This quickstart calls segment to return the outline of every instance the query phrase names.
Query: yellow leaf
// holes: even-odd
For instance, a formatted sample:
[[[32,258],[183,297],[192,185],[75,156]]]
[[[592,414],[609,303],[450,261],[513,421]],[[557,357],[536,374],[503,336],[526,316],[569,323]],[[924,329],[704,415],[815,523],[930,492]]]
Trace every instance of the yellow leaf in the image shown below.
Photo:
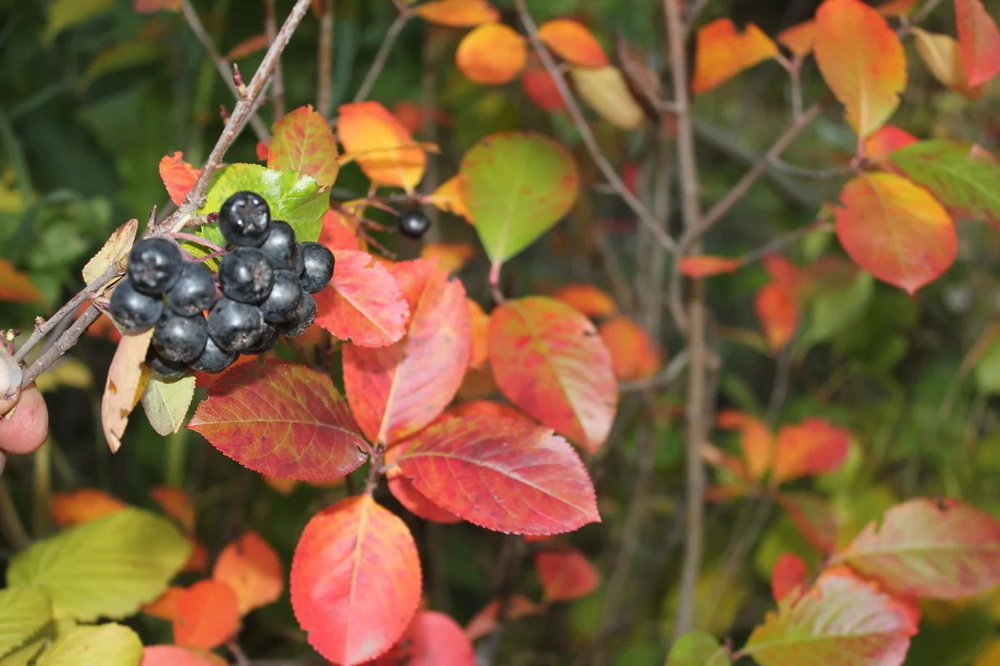
[[[87,263],[82,270],[82,275],[85,283],[89,284],[98,278],[111,265],[124,260],[134,243],[139,221],[135,217],[116,229],[98,252]]]
[[[643,111],[633,96],[620,70],[613,66],[596,68],[573,67],[570,71],[573,82],[582,99],[604,119],[614,125],[623,129],[634,129],[642,125],[645,117]]]

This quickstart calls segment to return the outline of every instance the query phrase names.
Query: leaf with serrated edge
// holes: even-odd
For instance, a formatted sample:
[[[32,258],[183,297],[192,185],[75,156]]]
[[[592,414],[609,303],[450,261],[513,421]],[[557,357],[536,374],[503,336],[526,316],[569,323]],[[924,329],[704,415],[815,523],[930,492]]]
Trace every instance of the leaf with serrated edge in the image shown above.
[[[116,229],[98,252],[85,265],[82,270],[83,281],[88,285],[101,276],[108,267],[123,260],[129,252],[134,242],[138,226],[137,218],[133,218]]]
[[[400,468],[418,490],[435,504],[468,521],[488,529],[509,533],[541,535],[572,531],[588,523],[599,521],[593,485],[582,462],[569,444],[550,429],[525,420],[477,415],[458,418],[444,418],[404,442],[398,460]]]
[[[312,176],[320,185],[330,186],[336,179],[339,168],[336,140],[328,122],[308,104],[293,110],[274,123],[267,161],[267,166],[271,169],[292,171]]]
[[[308,634],[309,643],[328,659],[349,666],[375,658],[390,648],[408,627],[420,601],[421,585],[420,563],[412,536],[403,521],[375,502],[369,494],[346,498],[315,515],[304,528],[293,557],[290,584],[292,607],[299,624]]]
[[[109,368],[101,405],[101,423],[108,445],[112,452],[116,452],[121,446],[121,438],[129,421],[129,416],[137,403],[144,387],[144,380],[148,380],[148,372],[144,372],[143,365],[153,333],[153,328],[143,333],[123,336],[119,343]]]
[[[115,623],[106,623],[94,626],[80,626],[72,627],[58,638],[38,659],[35,666],[138,666],[142,656],[143,646],[137,634],[131,628]]]
[[[71,618],[81,621],[92,621],[100,617],[121,618],[135,613],[143,603],[150,601],[163,592],[189,556],[191,548],[189,542],[174,525],[164,518],[143,510],[126,508],[103,518],[69,528],[52,537],[37,542],[15,555],[7,572],[8,584],[12,587],[42,587],[51,595],[54,615],[58,618]]]
[[[340,478],[357,468],[366,458],[360,449],[364,443],[345,400],[340,396],[329,376],[301,365],[268,361],[263,365],[245,364],[226,373],[212,386],[207,399],[199,405],[188,426],[205,437],[220,451],[245,467],[270,476],[308,481]]]
[[[193,399],[196,381],[192,374],[181,378],[168,380],[155,376],[151,377],[142,395],[141,401],[150,424],[157,433],[163,436],[176,432],[182,427],[189,408]]]
[[[23,644],[52,619],[51,601],[48,594],[45,590],[37,588],[11,588],[0,590],[0,657]]]

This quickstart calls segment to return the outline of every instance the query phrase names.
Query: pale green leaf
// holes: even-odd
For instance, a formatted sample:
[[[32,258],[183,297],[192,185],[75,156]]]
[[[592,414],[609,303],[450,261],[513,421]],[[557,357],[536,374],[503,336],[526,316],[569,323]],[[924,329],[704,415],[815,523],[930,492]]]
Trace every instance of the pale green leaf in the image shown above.
[[[142,659],[142,643],[138,636],[128,627],[113,622],[94,626],[78,626],[71,629],[56,640],[42,655],[35,666],[138,666]]]
[[[33,663],[38,654],[42,651],[51,640],[51,638],[43,634],[11,652],[0,659],[0,666],[28,666]]]
[[[666,666],[730,666],[731,662],[726,651],[711,634],[701,631],[695,631],[680,637],[673,646],[667,659]]]
[[[0,590],[0,655],[4,655],[23,644],[52,618],[51,604],[48,593],[44,590],[36,588],[10,588]]]
[[[158,434],[165,436],[176,432],[184,425],[184,421],[193,398],[195,389],[195,377],[192,375],[170,380],[153,375],[150,379],[141,398],[142,404],[151,425]]]
[[[100,617],[121,618],[135,613],[142,604],[155,598],[165,590],[169,582],[181,568],[190,554],[190,543],[170,521],[150,512],[134,508],[126,508],[105,517],[69,528],[49,538],[37,542],[14,557],[7,572],[8,584],[12,587],[41,587],[50,593],[54,615],[89,622]]]
[[[48,6],[46,27],[43,37],[46,41],[50,40],[67,28],[90,19],[107,10],[113,4],[113,0],[56,0]]]

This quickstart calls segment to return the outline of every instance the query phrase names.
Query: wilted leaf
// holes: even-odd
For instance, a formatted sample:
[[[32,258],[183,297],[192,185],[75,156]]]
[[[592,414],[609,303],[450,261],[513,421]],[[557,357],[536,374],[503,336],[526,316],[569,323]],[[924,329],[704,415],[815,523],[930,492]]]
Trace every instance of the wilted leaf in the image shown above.
[[[143,648],[140,638],[131,628],[115,623],[104,623],[93,626],[74,626],[58,637],[35,662],[36,666],[136,666],[142,657]]]
[[[808,20],[790,27],[784,30],[777,35],[777,40],[791,51],[795,55],[801,57],[805,57],[812,51],[815,38],[815,20]]]
[[[1000,32],[994,20],[986,10],[981,0],[954,0],[958,38],[967,80],[970,86],[976,86],[988,81],[1000,71]]]
[[[572,64],[583,67],[600,68],[608,66],[609,62],[601,46],[590,30],[580,22],[569,19],[555,19],[544,22],[538,29],[538,36],[548,47],[562,58]]]
[[[423,176],[426,164],[424,149],[418,145],[395,116],[376,101],[343,104],[339,108],[338,135],[349,157],[355,159],[366,176],[376,185],[400,187],[411,193]]]
[[[491,23],[499,20],[501,14],[486,0],[431,0],[415,7],[414,12],[422,18],[432,23],[453,27],[471,27],[486,23]]]
[[[173,629],[174,641],[178,645],[209,650],[221,645],[238,632],[240,623],[236,593],[225,583],[210,579],[200,581],[180,593],[176,601],[176,613],[173,619]]]
[[[919,55],[938,82],[971,98],[977,98],[981,93],[981,88],[974,88],[968,84],[966,73],[962,61],[958,42],[951,35],[932,33],[916,27],[912,28],[915,38],[916,49]]]
[[[639,324],[625,316],[619,315],[602,322],[598,328],[600,336],[610,353],[615,376],[620,380],[635,380],[647,378],[655,374],[662,364],[662,355],[659,347]]]
[[[54,523],[60,527],[65,527],[86,522],[100,518],[120,510],[128,506],[126,503],[96,488],[82,488],[71,492],[55,493],[51,496],[50,507],[50,514]]]
[[[13,302],[36,303],[43,300],[43,295],[35,286],[27,275],[16,270],[10,262],[0,257],[0,301]]]
[[[605,317],[617,313],[617,306],[611,296],[605,291],[592,285],[579,283],[574,283],[563,286],[551,294],[552,298],[563,301],[581,313],[589,317]]]
[[[771,483],[775,485],[802,476],[813,475],[832,471],[840,467],[846,457],[851,437],[850,431],[832,425],[820,418],[807,418],[799,424],[783,426],[778,430],[771,472]]]
[[[292,171],[308,175],[322,186],[328,187],[335,181],[339,168],[336,140],[328,122],[308,104],[293,110],[274,123],[267,161],[267,165],[269,169]]]
[[[621,71],[616,67],[608,65],[603,67],[574,67],[569,71],[572,81],[581,98],[606,121],[620,128],[628,130],[640,127],[645,119],[644,111],[631,92]]]
[[[201,434],[223,453],[250,469],[273,476],[303,480],[321,480],[341,477],[357,468],[365,459],[363,440],[345,401],[337,391],[328,375],[300,365],[268,361],[262,365],[247,364],[226,372],[210,391],[208,399],[200,404],[188,426]]]
[[[748,23],[743,32],[739,31],[730,18],[719,18],[698,29],[696,43],[695,66],[691,86],[694,93],[702,93],[712,89],[746,69],[779,54],[775,43],[753,23]]]
[[[500,23],[488,23],[479,26],[467,34],[460,43],[456,52],[456,64],[459,70],[473,82],[488,85],[495,85],[509,82],[523,69],[527,56],[527,51],[524,38],[508,26]]]
[[[781,602],[788,594],[805,585],[808,572],[805,562],[799,557],[792,553],[783,553],[776,562],[772,570],[771,583],[772,595],[776,602]]]
[[[51,600],[44,589],[11,587],[0,591],[0,655],[4,655],[23,644],[52,619]]]
[[[732,666],[726,648],[720,646],[717,640],[709,633],[702,631],[695,631],[680,637],[672,646],[665,666]]]
[[[82,276],[85,283],[89,285],[104,273],[107,268],[118,262],[122,262],[129,252],[135,240],[138,224],[137,218],[133,218],[116,229],[104,244],[97,254],[92,257],[82,269]]]
[[[709,255],[691,256],[682,257],[679,264],[679,270],[685,276],[693,278],[699,278],[732,272],[740,268],[744,263],[743,259]]]
[[[460,418],[446,418],[416,434],[405,442],[397,460],[400,468],[418,490],[435,504],[474,524],[497,531],[521,534],[553,534],[575,530],[585,524],[599,521],[593,486],[582,462],[566,441],[548,429],[525,420],[483,416],[465,416]]]
[[[188,648],[174,645],[156,645],[144,647],[140,666],[228,666],[228,662],[213,653],[192,648]]]
[[[424,610],[417,613],[409,627],[394,647],[386,654],[372,662],[370,666],[476,666],[476,660],[472,645],[461,627],[450,617],[442,613]]]
[[[600,577],[595,567],[582,552],[574,549],[544,550],[535,555],[534,563],[539,575],[545,600],[550,601],[569,601],[586,596],[595,590],[600,584]]]
[[[37,542],[14,556],[7,573],[8,584],[12,587],[41,587],[50,593],[55,617],[92,621],[102,616],[114,618],[124,617],[136,612],[142,603],[152,600],[166,589],[168,581],[180,570],[190,551],[190,546],[178,529],[165,519],[148,512],[127,507],[103,518],[69,528],[52,537]]]
[[[283,591],[283,567],[276,551],[254,531],[245,533],[225,546],[219,555],[212,572],[212,578],[225,583],[235,592],[239,614],[243,615],[254,609],[268,604],[278,599]]]
[[[196,168],[184,161],[182,151],[177,151],[170,155],[166,155],[159,161],[159,175],[171,199],[175,205],[180,205],[186,198],[188,193],[201,174],[201,170]]]
[[[935,279],[951,265],[957,253],[957,241],[954,226],[947,212],[927,191],[899,176],[887,173],[869,173],[857,177],[846,184],[840,195],[842,206],[836,209],[836,233],[844,249],[855,262],[878,278],[912,293]]]
[[[839,100],[846,108],[847,121],[861,137],[865,137],[880,127],[894,112],[899,102],[899,95],[906,85],[906,64],[903,48],[896,34],[878,12],[859,0],[825,0],[816,12],[815,56],[823,78]]]
[[[194,376],[190,375],[175,379],[164,379],[154,375],[149,380],[142,395],[141,401],[150,424],[157,433],[164,436],[177,432],[182,426],[194,396],[196,381]]]
[[[127,425],[129,416],[137,403],[142,393],[148,374],[143,371],[143,365],[153,333],[152,329],[146,332],[132,335],[125,335],[119,343],[109,368],[101,405],[101,414],[102,428],[111,452],[115,452],[121,447],[121,438]]]
[[[290,583],[292,606],[299,624],[307,632],[310,644],[328,659],[349,666],[377,657],[391,647],[408,627],[420,601],[421,587],[420,563],[412,537],[404,522],[375,502],[369,494],[346,498],[315,515],[305,527],[293,557]]]

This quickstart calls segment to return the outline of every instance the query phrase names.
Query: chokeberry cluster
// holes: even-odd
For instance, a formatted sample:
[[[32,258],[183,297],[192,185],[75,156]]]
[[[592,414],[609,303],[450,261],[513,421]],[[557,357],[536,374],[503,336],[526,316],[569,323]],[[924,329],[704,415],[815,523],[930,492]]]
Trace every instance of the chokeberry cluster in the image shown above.
[[[241,354],[260,354],[274,347],[279,335],[294,336],[304,333],[316,319],[316,304],[312,295],[325,287],[333,276],[334,256],[327,248],[315,242],[296,242],[295,232],[285,221],[271,220],[268,203],[257,193],[242,191],[230,196],[219,211],[219,228],[229,247],[222,258],[217,276],[202,263],[185,260],[176,243],[158,236],[138,241],[129,255],[127,276],[117,285],[110,299],[110,313],[126,333],[139,333],[155,326],[147,362],[150,368],[164,377],[180,377],[190,369],[215,373],[227,368]]]

